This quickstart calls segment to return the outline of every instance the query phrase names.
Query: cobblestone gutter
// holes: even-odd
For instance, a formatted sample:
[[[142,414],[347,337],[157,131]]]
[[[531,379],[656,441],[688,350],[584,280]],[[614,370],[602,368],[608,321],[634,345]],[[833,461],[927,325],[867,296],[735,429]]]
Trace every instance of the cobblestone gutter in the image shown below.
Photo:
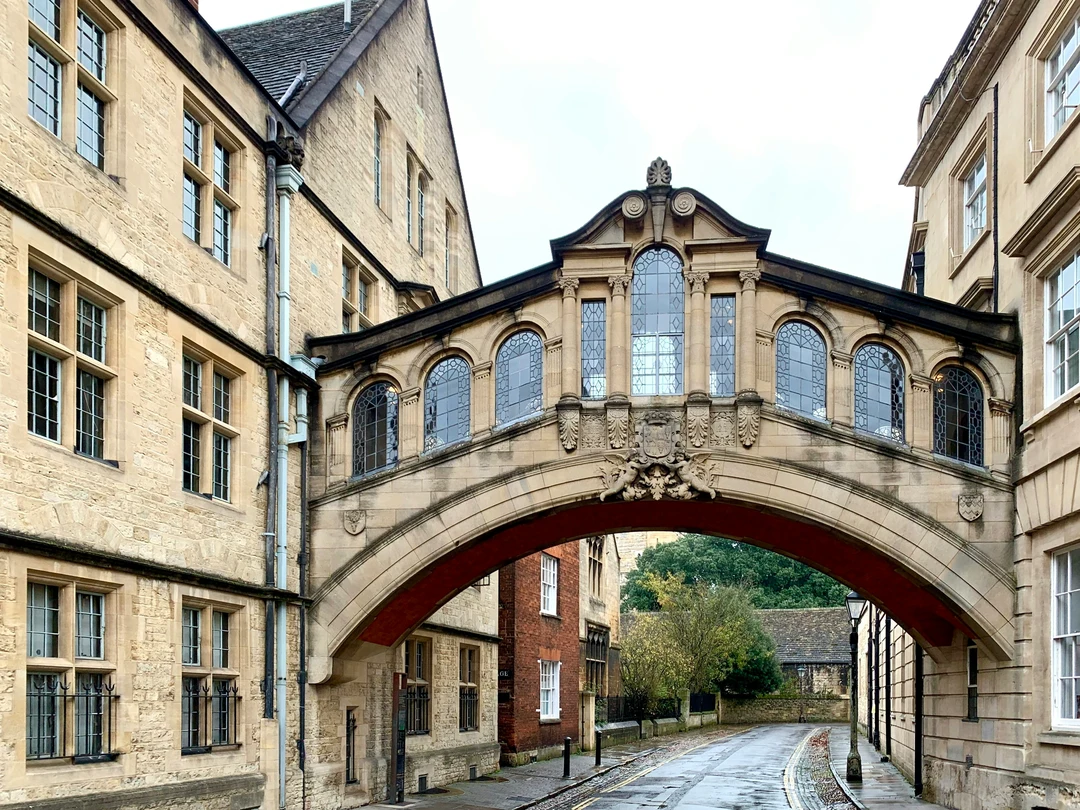
[[[829,729],[821,728],[811,731],[800,743],[792,754],[784,773],[784,782],[789,802],[794,810],[858,810],[857,805],[852,802],[840,784],[830,764],[829,741]]]

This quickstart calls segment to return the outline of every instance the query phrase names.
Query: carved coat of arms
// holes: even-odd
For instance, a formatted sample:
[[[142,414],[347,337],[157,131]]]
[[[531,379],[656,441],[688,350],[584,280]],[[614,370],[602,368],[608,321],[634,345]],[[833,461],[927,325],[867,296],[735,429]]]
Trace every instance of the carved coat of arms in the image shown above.
[[[968,522],[972,522],[979,519],[983,515],[984,507],[984,496],[980,494],[973,495],[958,495],[958,511],[961,517]]]
[[[361,509],[343,511],[343,526],[346,532],[355,537],[365,530],[367,517],[366,511]]]
[[[626,501],[645,499],[669,499],[688,500],[702,493],[713,499],[717,493],[710,485],[710,473],[703,454],[691,457],[684,451],[681,438],[681,427],[678,418],[668,412],[654,411],[635,421],[635,436],[633,448],[627,456],[607,454],[607,464],[601,468],[601,476],[605,489],[599,498],[603,500],[620,495]]]

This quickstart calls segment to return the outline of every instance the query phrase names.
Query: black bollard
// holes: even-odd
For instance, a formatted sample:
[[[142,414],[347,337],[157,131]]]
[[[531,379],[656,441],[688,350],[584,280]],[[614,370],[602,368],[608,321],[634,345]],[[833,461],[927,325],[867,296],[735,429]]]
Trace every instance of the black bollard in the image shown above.
[[[572,741],[571,737],[565,737],[564,741],[563,762],[563,778],[570,778],[570,767],[571,745]]]
[[[602,732],[598,730],[595,733],[595,767],[601,767]]]

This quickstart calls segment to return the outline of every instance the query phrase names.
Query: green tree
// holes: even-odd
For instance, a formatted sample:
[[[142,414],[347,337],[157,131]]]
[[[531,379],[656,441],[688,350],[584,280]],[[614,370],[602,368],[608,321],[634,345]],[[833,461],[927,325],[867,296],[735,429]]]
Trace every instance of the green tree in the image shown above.
[[[848,589],[828,576],[790,558],[755,546],[723,538],[694,534],[684,534],[676,541],[645,550],[638,559],[637,568],[629,573],[623,595],[623,610],[656,611],[660,606],[656,592],[648,586],[648,576],[672,577],[689,584],[700,583],[738,587],[748,590],[754,607],[763,609],[842,606]]]

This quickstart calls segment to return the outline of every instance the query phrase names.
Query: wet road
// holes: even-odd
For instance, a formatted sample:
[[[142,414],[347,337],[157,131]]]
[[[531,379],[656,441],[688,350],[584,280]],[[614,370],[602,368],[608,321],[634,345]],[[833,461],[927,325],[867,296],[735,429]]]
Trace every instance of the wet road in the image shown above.
[[[811,729],[804,725],[776,725],[756,728],[744,733],[690,750],[650,770],[622,781],[573,806],[575,810],[633,810],[637,808],[695,810],[790,810],[784,787],[784,770],[793,750]]]

